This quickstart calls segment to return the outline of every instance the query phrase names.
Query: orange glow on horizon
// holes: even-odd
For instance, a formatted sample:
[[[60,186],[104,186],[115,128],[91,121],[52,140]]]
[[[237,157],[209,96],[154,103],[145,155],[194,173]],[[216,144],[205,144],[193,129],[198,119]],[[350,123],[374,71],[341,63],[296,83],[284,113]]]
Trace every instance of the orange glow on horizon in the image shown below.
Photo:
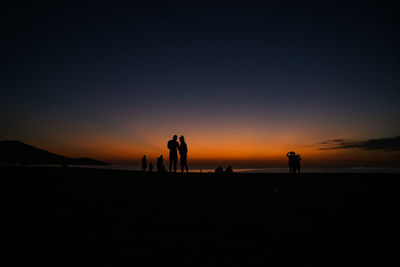
[[[267,142],[262,143],[242,136],[236,139],[231,136],[223,138],[208,139],[211,141],[206,142],[207,139],[202,139],[195,137],[186,137],[186,141],[188,145],[188,160],[191,165],[200,165],[215,166],[219,164],[229,164],[242,167],[249,166],[270,166],[283,167],[287,165],[286,153],[293,150],[302,156],[304,166],[310,166],[333,165],[338,164],[359,166],[363,162],[367,162],[371,159],[371,155],[376,160],[383,162],[389,158],[383,154],[377,156],[377,152],[359,152],[351,150],[319,150],[319,144],[308,145],[304,144],[291,147],[286,144],[295,142],[289,142],[287,137],[269,143]],[[91,138],[81,143],[77,143],[73,146],[48,146],[42,148],[50,151],[56,153],[70,157],[89,157],[108,162],[112,164],[139,164],[141,156],[146,155],[149,161],[155,163],[157,156],[164,155],[165,164],[167,164],[169,152],[166,146],[167,141],[171,138],[159,140],[150,146],[145,142],[142,144],[138,144],[124,140],[108,139],[99,137],[97,138]],[[238,140],[245,140],[245,142],[238,142]]]
[[[287,166],[286,152],[291,151],[301,154],[303,166],[328,166],[335,165],[358,166],[372,162],[383,163],[393,161],[389,153],[378,151],[334,150],[320,150],[320,142],[345,135],[341,131],[347,133],[346,138],[360,139],[365,137],[345,130],[325,128],[318,129],[311,124],[306,124],[301,127],[295,124],[285,124],[281,122],[266,124],[255,124],[248,121],[236,122],[228,121],[224,124],[220,121],[214,121],[210,117],[210,122],[194,121],[185,124],[185,127],[179,127],[179,121],[170,125],[166,122],[152,124],[148,122],[134,123],[126,119],[121,118],[103,130],[95,127],[74,126],[73,122],[64,122],[61,129],[53,126],[48,129],[43,129],[48,135],[25,138],[21,137],[20,140],[51,152],[70,157],[89,157],[115,164],[139,164],[142,156],[146,155],[149,160],[155,163],[157,156],[164,155],[165,163],[169,162],[167,144],[174,134],[184,135],[188,146],[188,160],[189,166],[193,164],[214,166],[220,163],[244,166]]]

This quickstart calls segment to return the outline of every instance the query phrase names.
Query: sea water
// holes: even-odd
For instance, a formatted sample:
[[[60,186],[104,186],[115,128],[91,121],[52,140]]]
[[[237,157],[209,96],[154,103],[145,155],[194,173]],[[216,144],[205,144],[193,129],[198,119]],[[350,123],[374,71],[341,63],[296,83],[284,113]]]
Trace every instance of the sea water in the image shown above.
[[[400,168],[374,167],[353,167],[331,168],[306,168],[308,167],[300,169],[302,173],[400,173]],[[235,168],[233,167],[233,171],[239,173],[289,173],[289,168]],[[72,167],[80,167],[102,169],[128,170],[135,170],[137,171],[142,170],[140,165],[108,165],[104,166],[88,165],[69,165]],[[205,173],[214,172],[216,168],[205,167],[203,168],[190,168],[189,171],[196,173]],[[176,170],[180,173],[180,167]],[[156,171],[156,168],[153,169]]]

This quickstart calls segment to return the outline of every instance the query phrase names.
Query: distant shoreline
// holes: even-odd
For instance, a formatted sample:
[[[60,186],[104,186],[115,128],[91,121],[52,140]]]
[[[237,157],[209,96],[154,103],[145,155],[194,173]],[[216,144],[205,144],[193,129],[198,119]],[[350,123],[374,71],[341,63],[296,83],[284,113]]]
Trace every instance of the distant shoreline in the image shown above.
[[[400,168],[390,167],[363,167],[365,168],[357,167],[349,167],[345,168],[302,168],[302,173],[308,174],[313,173],[330,174],[328,173],[347,174],[367,173],[380,174],[400,174]],[[142,173],[141,166],[137,165],[68,165],[68,168],[78,168],[108,170],[141,171]],[[288,173],[288,168],[278,168],[233,168],[235,173],[240,173],[244,174],[248,173],[261,174],[284,174]],[[190,173],[214,173],[214,169],[210,168],[194,168],[189,170]],[[51,167],[49,168],[57,167],[62,168],[62,165],[42,164],[33,164],[25,166],[29,168],[38,167]],[[3,167],[23,167],[21,166],[0,166]],[[179,169],[176,173],[182,173]],[[157,171],[152,171],[155,173]]]

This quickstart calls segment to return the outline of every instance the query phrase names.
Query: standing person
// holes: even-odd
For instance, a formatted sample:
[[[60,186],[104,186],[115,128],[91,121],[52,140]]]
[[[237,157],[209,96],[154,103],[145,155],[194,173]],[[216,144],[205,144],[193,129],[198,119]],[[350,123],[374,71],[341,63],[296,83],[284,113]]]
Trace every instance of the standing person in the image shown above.
[[[141,160],[142,162],[142,170],[145,171],[146,171],[147,165],[147,160],[145,154]]]
[[[162,173],[164,172],[163,159],[163,155],[159,155],[161,156],[157,158],[157,171],[158,173]]]
[[[288,157],[289,169],[289,173],[294,173],[293,166],[295,154],[292,150],[291,152],[287,152],[286,156]]]
[[[179,146],[179,144],[177,141],[177,135],[174,135],[172,140],[169,140],[167,146],[170,151],[169,156],[169,172],[171,172],[172,166],[172,164],[174,168],[174,172],[176,172],[177,166],[177,150]]]
[[[179,139],[180,142],[179,149],[181,169],[181,173],[182,171],[183,173],[185,168],[187,173],[188,172],[187,159],[187,154],[188,152],[187,145],[184,139],[184,138],[183,134]]]
[[[298,153],[296,156],[295,154],[294,161],[294,173],[300,173],[300,162],[302,159],[300,155]]]
[[[153,165],[150,161],[149,166],[149,172],[153,172]]]

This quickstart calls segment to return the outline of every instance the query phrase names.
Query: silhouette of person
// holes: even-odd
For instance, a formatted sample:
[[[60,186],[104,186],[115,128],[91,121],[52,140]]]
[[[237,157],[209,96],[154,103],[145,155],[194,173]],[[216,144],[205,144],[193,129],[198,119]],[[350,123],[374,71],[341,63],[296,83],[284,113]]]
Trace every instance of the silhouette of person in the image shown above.
[[[149,163],[149,172],[153,172],[153,164],[151,163]]]
[[[294,163],[293,170],[294,168],[294,173],[300,173],[300,162],[302,159],[300,155],[298,153],[297,155],[295,155],[294,159]]]
[[[142,164],[142,170],[145,171],[147,167],[147,160],[145,154],[141,160]]]
[[[224,170],[223,169],[221,166],[217,167],[215,170],[215,174],[219,175],[223,173]]]
[[[159,173],[163,173],[164,171],[163,159],[163,155],[159,155],[161,156],[157,158],[157,172]]]
[[[291,151],[292,152],[287,152],[286,156],[288,157],[289,169],[289,173],[293,173],[293,166],[295,154],[295,152]]]
[[[228,166],[224,173],[227,175],[232,175],[233,173],[233,171],[231,166]]]
[[[184,139],[184,138],[183,134],[179,139],[180,142],[179,149],[181,169],[181,173],[182,171],[183,173],[185,168],[187,173],[188,172],[187,159],[187,154],[188,152],[187,145]]]
[[[175,135],[174,134],[173,139],[169,140],[167,146],[170,151],[169,154],[169,172],[171,172],[172,166],[172,164],[174,168],[174,172],[176,172],[177,166],[177,149],[179,148],[179,144],[177,141],[177,135]]]

